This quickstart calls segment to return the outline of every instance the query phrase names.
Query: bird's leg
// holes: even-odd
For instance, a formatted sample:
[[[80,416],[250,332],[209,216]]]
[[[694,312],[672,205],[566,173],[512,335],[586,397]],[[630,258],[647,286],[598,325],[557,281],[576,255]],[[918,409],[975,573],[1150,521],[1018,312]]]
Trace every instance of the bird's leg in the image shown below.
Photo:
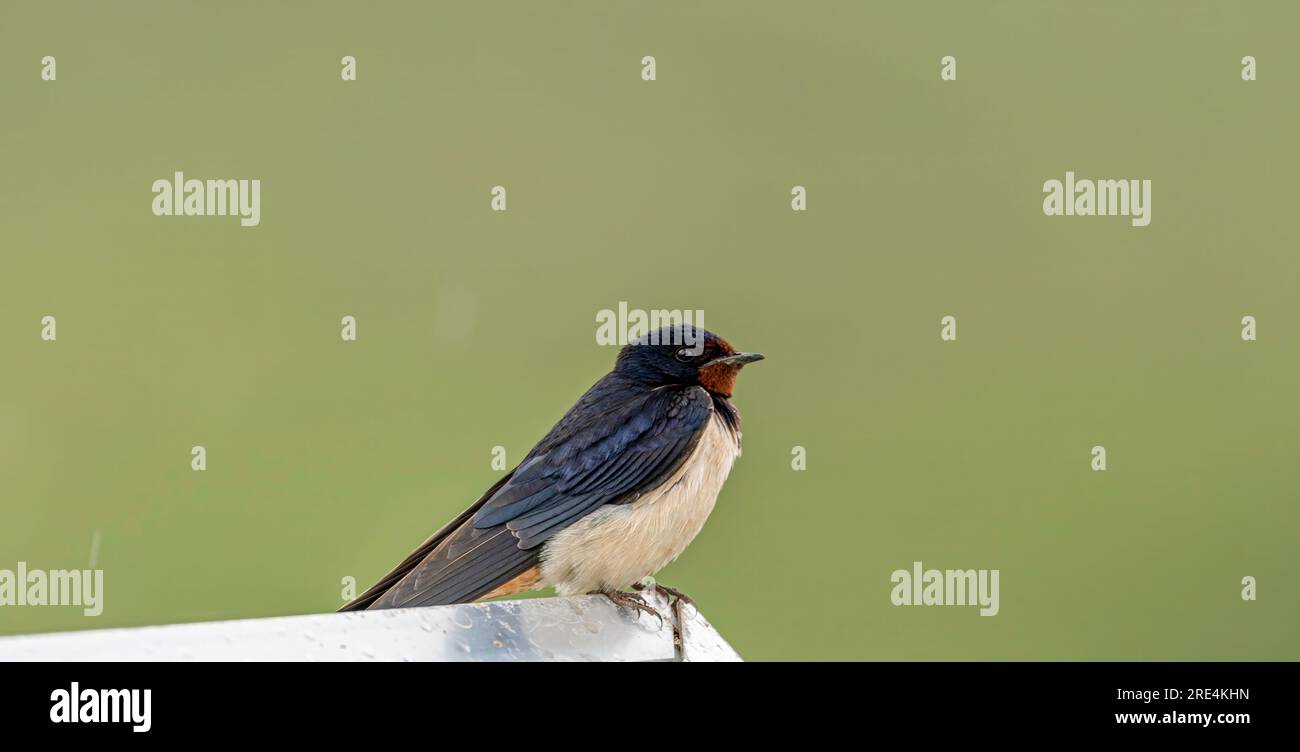
[[[648,589],[652,590],[675,606],[680,602],[693,606],[696,605],[693,599],[687,595],[676,589],[662,584],[658,582],[651,577],[647,577],[646,579],[631,586],[634,590],[641,591]]]
[[[670,598],[675,606],[680,603],[684,603],[692,606],[696,605],[692,598],[674,588],[656,582],[655,587],[655,591],[666,598]]]
[[[663,622],[663,616],[655,609],[648,604],[638,595],[618,590],[608,590],[604,591],[597,591],[591,594],[603,595],[613,602],[616,606],[623,607],[650,614],[659,619],[661,627]]]
[[[652,577],[648,577],[643,580],[632,585],[633,589],[639,591],[650,589],[668,601],[674,616],[674,624],[673,628],[675,641],[679,648],[684,647],[684,637],[685,623],[684,604],[695,606],[693,599],[676,589],[668,586],[663,585]]]

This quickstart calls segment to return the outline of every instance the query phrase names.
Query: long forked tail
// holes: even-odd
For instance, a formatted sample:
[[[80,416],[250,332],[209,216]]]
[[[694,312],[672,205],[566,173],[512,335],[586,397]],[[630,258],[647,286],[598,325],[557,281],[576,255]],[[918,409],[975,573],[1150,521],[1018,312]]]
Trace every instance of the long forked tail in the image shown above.
[[[509,480],[509,473],[484,494],[481,499],[433,535],[374,585],[339,610],[351,611],[375,608],[396,608],[470,602],[482,598],[508,594],[535,587],[540,579],[536,570],[539,556],[538,549],[523,550],[518,547],[518,539],[503,525],[480,529],[473,527],[472,518],[488,497]]]

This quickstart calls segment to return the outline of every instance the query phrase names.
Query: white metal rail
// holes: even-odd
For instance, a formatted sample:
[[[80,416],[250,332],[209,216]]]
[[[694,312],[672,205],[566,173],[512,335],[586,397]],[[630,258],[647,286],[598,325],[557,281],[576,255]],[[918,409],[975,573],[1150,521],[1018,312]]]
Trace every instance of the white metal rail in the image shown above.
[[[602,596],[535,599],[433,607],[324,614],[133,628],[95,630],[0,638],[0,661],[654,661],[737,661],[741,658],[692,606],[683,608],[683,623],[677,624],[667,600],[647,594],[646,598],[664,617],[663,622],[648,614],[621,609]]]

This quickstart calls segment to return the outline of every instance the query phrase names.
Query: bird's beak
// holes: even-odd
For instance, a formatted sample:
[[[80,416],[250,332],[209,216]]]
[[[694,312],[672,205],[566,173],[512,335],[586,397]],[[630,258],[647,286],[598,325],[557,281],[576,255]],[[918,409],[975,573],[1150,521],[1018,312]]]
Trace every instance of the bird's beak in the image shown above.
[[[756,353],[741,352],[732,355],[719,358],[710,361],[709,365],[722,364],[731,364],[742,365],[762,360],[766,357],[762,354]]]

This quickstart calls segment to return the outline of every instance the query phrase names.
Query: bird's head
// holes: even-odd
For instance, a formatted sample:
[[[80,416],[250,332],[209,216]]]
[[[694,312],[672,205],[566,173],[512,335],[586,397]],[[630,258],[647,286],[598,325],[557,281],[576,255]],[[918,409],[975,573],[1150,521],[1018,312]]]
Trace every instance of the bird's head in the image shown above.
[[[733,391],[737,375],[745,365],[763,359],[763,354],[738,352],[724,339],[706,330],[688,325],[665,326],[645,335],[621,349],[615,367],[615,372],[641,382],[656,386],[675,384],[696,384],[719,396],[730,397]]]

